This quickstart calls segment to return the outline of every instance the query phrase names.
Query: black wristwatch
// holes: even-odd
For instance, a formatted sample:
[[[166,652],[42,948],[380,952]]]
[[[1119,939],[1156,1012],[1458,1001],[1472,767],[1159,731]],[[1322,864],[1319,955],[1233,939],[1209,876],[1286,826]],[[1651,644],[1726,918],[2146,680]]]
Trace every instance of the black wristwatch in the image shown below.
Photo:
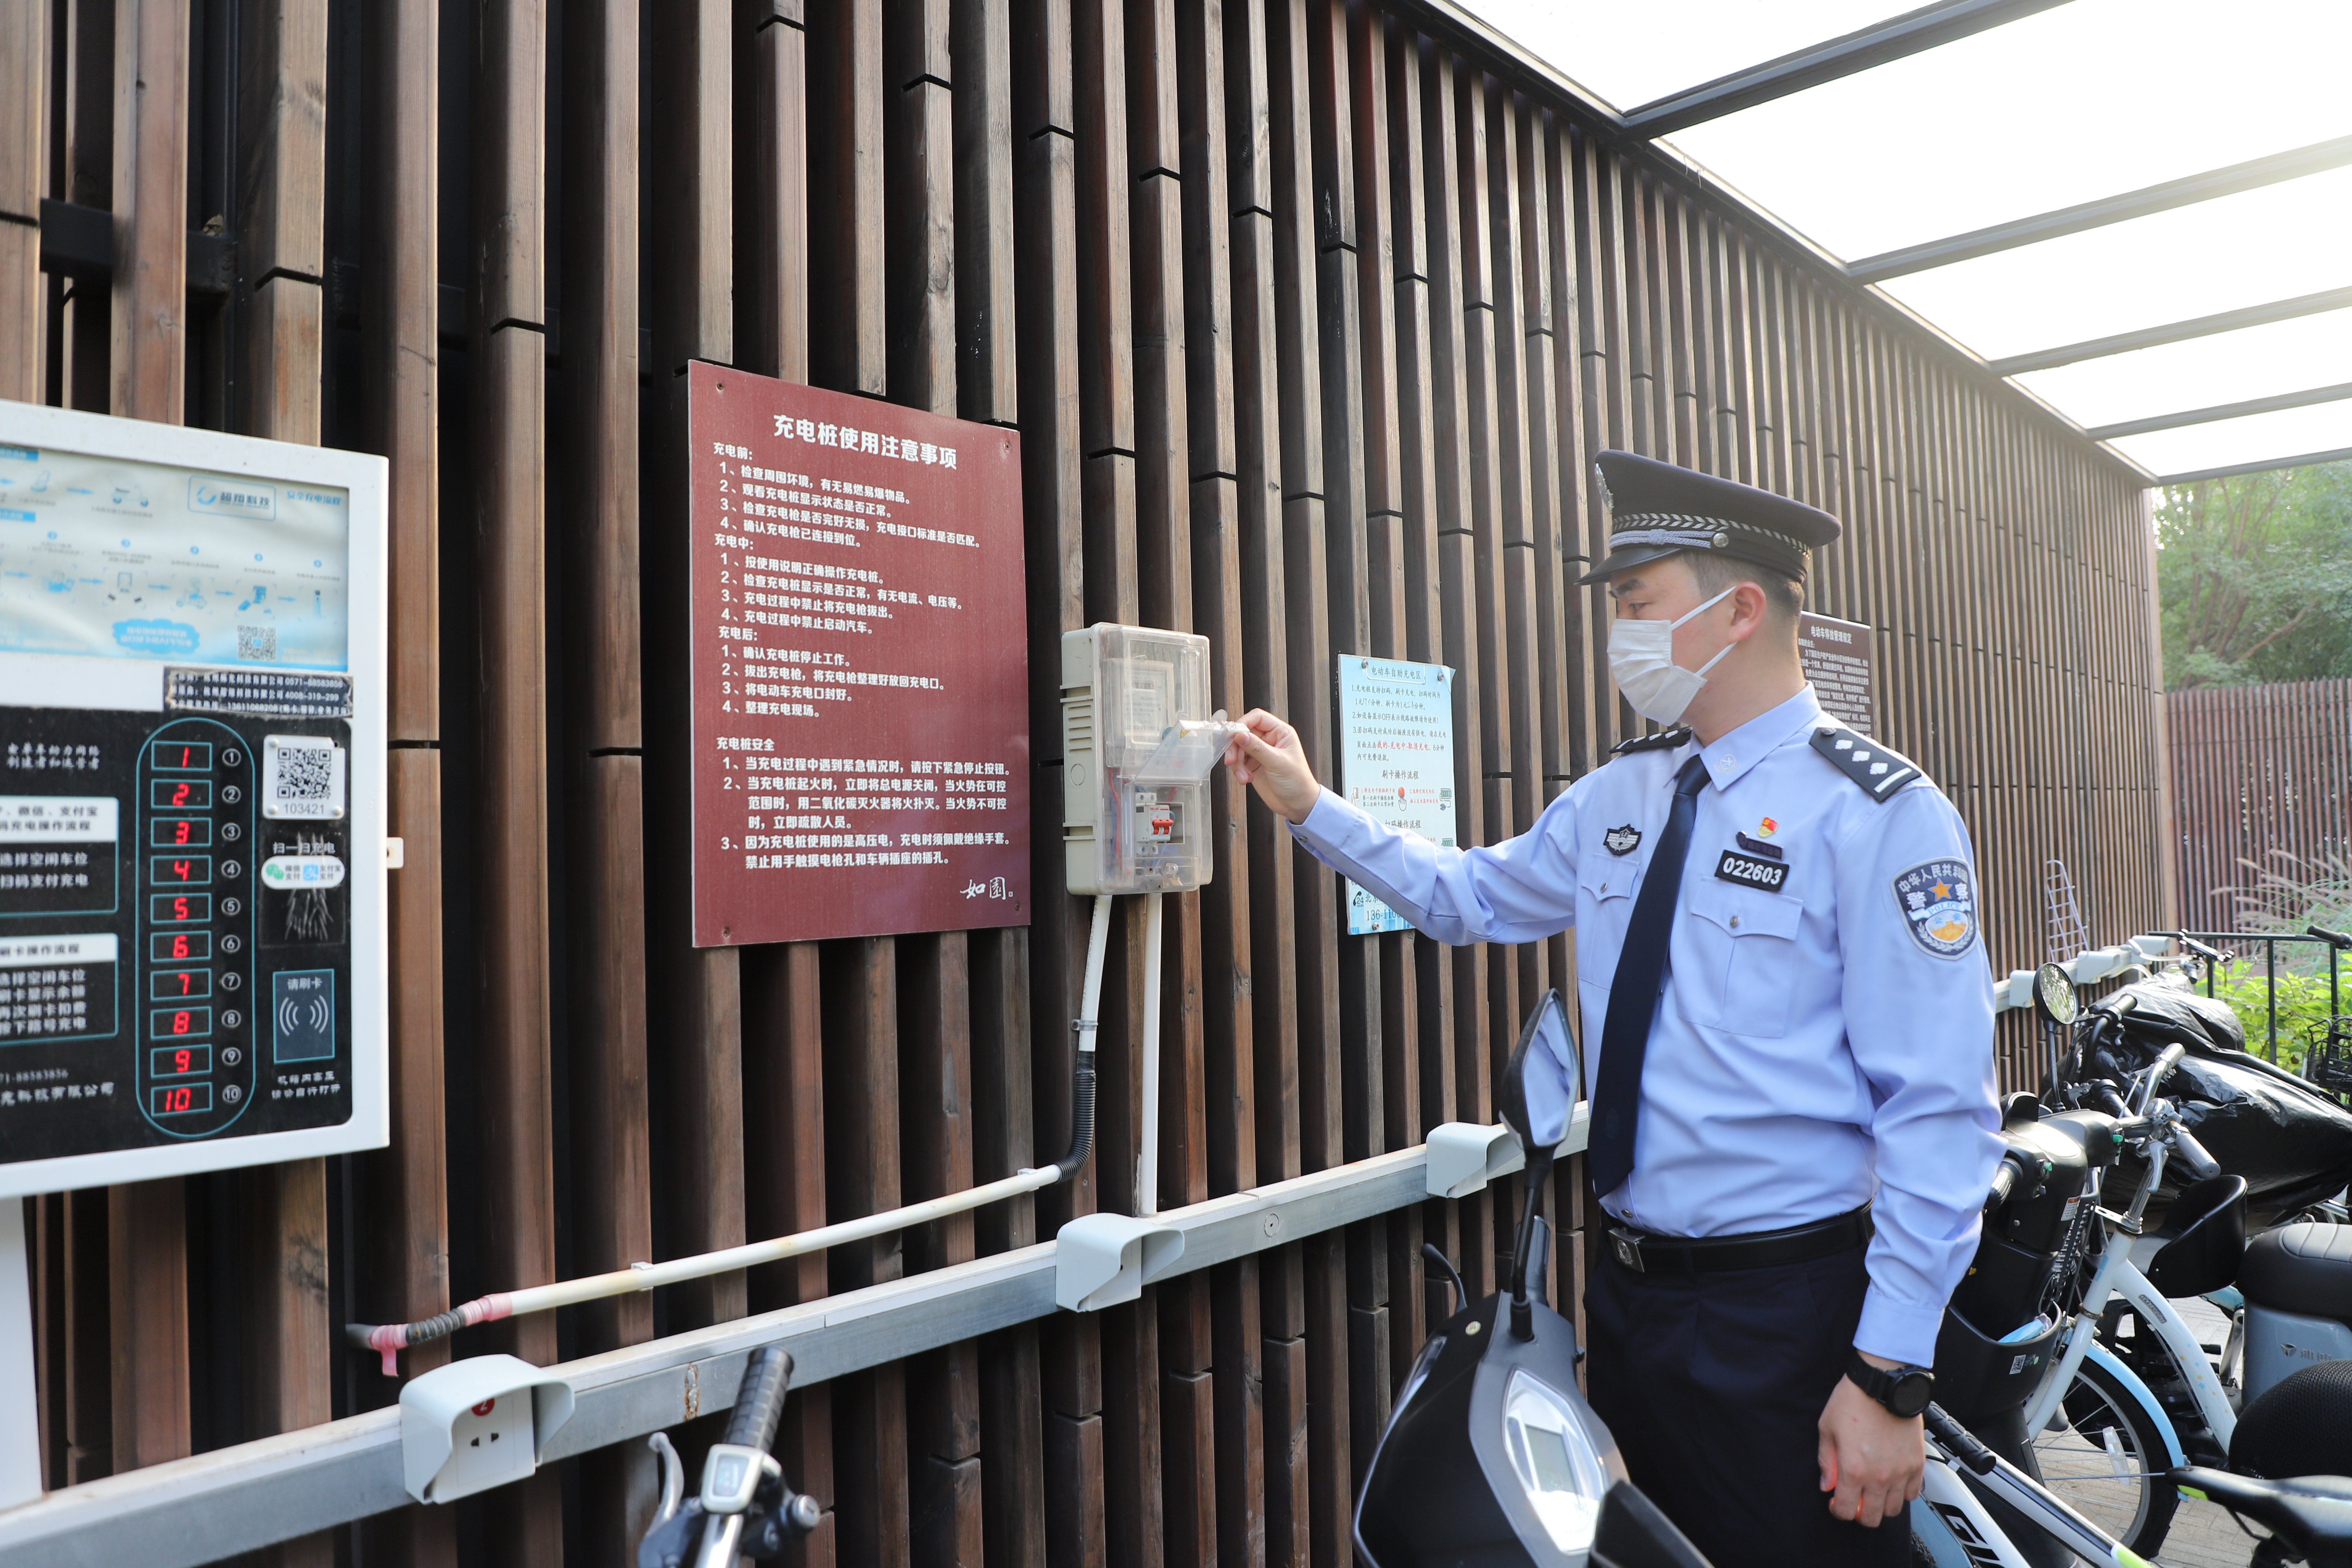
[[[1935,1383],[1933,1372],[1926,1367],[1901,1363],[1892,1369],[1882,1369],[1869,1363],[1859,1351],[1851,1351],[1844,1376],[1896,1416],[1907,1419],[1920,1415],[1934,1398]]]

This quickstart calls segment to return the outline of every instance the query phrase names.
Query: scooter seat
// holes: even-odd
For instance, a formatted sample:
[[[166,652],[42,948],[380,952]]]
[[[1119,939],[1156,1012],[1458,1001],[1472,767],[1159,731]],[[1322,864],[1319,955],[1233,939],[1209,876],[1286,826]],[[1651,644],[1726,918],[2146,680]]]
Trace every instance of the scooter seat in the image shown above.
[[[2298,1224],[2278,1227],[2256,1237],[2249,1245],[2238,1272],[2238,1285],[2248,1300],[2283,1312],[2328,1319],[2352,1325],[2352,1226]]]

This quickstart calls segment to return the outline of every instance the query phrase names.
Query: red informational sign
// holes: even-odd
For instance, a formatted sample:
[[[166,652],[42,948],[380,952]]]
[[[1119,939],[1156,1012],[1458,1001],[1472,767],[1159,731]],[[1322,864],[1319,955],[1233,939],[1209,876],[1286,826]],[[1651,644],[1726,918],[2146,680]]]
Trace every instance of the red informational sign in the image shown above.
[[[694,943],[709,946],[1014,925],[1029,921],[1029,737],[1019,449],[1016,433],[698,363],[689,366]]]

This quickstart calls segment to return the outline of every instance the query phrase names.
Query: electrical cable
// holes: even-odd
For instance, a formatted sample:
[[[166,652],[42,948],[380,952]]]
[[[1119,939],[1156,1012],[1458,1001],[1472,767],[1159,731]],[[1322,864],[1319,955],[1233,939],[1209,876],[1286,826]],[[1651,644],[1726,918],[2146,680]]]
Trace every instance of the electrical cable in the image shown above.
[[[635,1263],[623,1269],[566,1281],[485,1295],[419,1321],[391,1324],[346,1323],[343,1335],[352,1346],[380,1354],[384,1376],[396,1377],[398,1351],[445,1338],[460,1328],[639,1291],[821,1251],[962,1213],[995,1201],[1035,1192],[1068,1180],[1087,1163],[1092,1145],[1096,1104],[1095,1038],[1112,895],[1102,894],[1095,901],[1080,1016],[1072,1023],[1076,1040],[1070,1150],[1061,1160],[958,1193],[797,1234],[659,1263]]]

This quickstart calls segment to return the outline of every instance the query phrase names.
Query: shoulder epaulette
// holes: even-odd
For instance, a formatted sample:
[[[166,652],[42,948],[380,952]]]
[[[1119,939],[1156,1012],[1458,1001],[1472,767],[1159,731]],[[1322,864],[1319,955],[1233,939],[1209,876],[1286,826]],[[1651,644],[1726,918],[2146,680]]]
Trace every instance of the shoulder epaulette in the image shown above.
[[[1669,750],[1678,747],[1691,738],[1692,731],[1687,725],[1678,725],[1658,732],[1629,738],[1612,747],[1610,754],[1613,756],[1658,750]]]
[[[1809,743],[1818,752],[1874,800],[1883,803],[1894,797],[1906,784],[1925,775],[1922,769],[1884,745],[1843,725],[1828,724],[1816,729]]]

